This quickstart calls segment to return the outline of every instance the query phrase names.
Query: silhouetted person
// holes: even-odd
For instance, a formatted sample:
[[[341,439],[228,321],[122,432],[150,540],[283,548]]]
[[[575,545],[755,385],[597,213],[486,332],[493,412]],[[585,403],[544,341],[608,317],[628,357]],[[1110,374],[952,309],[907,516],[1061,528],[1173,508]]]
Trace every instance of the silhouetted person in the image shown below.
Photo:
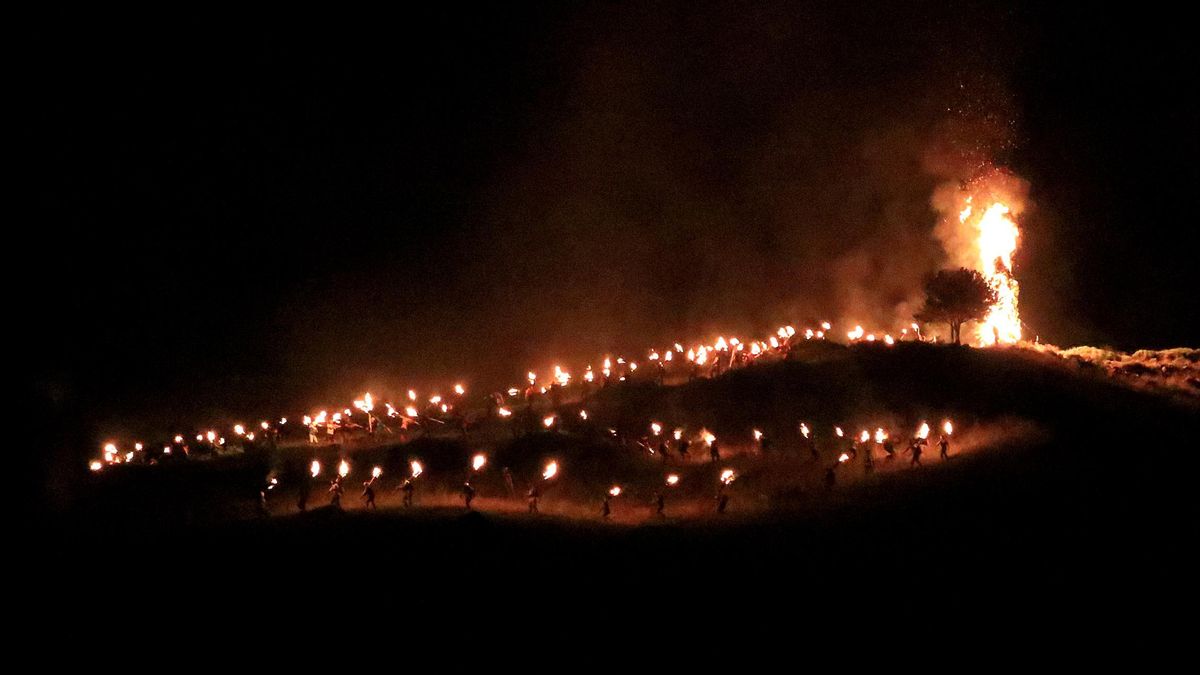
[[[540,492],[537,486],[532,486],[527,493],[528,513],[538,513],[539,502],[540,496]]]
[[[886,454],[886,460],[889,461],[894,460],[895,456],[895,447],[894,443],[890,437],[885,440],[883,444],[883,448]]]
[[[341,498],[344,492],[344,489],[339,478],[332,481],[331,482],[329,490],[330,498],[330,505],[336,508],[341,508]]]
[[[268,487],[264,485],[259,491],[258,510],[259,516],[265,518],[269,516],[269,511],[267,505],[267,493]]]
[[[472,510],[472,502],[475,497],[476,491],[469,481],[463,483],[461,491],[465,506],[467,510]]]
[[[948,459],[949,439],[943,434],[938,442],[940,458],[944,460]]]
[[[729,497],[724,491],[717,494],[716,501],[717,501],[716,510],[718,514],[724,514],[728,505]]]
[[[814,460],[819,460],[820,456],[814,439],[810,437],[805,438],[811,455]]]
[[[513,474],[509,467],[505,466],[502,470],[502,475],[510,498],[515,498],[515,488]]]
[[[608,519],[611,513],[611,508],[610,504],[611,500],[611,496],[607,492],[603,499],[601,510],[601,515],[603,519]]]
[[[374,510],[376,509],[375,496],[375,492],[373,488],[372,481],[367,481],[362,484],[364,488],[361,497],[365,503],[365,507]]]
[[[828,489],[832,489],[836,483],[836,466],[827,468],[825,472],[824,479],[825,487]]]
[[[710,459],[713,463],[720,461],[720,458],[718,442],[715,439],[710,446]]]
[[[401,487],[402,495],[402,505],[405,507],[411,507],[413,504],[413,499],[414,485],[412,479],[408,478],[403,483]]]
[[[663,461],[665,462],[668,457],[669,452],[669,448],[666,440],[662,440],[659,445],[658,450]]]
[[[922,445],[919,441],[913,443],[908,450],[911,452],[912,458],[910,462],[910,465],[920,466],[920,458],[923,451]]]
[[[689,452],[690,442],[686,439],[680,440],[679,449],[680,458],[685,460],[689,458]]]
[[[873,450],[870,444],[864,444],[864,450],[865,454],[864,461],[864,468],[866,473],[868,474],[872,473],[874,468]]]
[[[297,504],[298,508],[300,512],[305,512],[307,508],[307,505],[311,490],[311,484],[307,475],[301,479]]]
[[[656,515],[661,517],[665,517],[665,499],[664,495],[660,492],[655,494]]]

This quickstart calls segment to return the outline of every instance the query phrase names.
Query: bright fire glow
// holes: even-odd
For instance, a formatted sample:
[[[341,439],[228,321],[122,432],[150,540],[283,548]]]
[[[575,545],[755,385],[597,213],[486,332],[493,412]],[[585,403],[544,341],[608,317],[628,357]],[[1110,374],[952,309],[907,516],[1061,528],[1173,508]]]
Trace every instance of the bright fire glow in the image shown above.
[[[671,474],[666,477],[666,484],[669,486],[673,486],[677,485],[680,479],[677,474]]]
[[[475,471],[480,471],[487,462],[487,455],[480,453],[473,456],[472,461],[472,469]]]
[[[943,424],[943,430],[946,435],[951,435],[953,432],[953,423],[949,420],[945,420]]]
[[[419,476],[423,473],[423,465],[418,461],[414,460],[410,462],[411,477],[415,478]]]
[[[1011,212],[1010,206],[1002,201],[993,201],[983,210],[975,210],[971,196],[967,196],[959,213],[959,223],[970,228],[973,234],[978,255],[973,265],[997,292],[998,299],[978,328],[977,337],[980,345],[994,345],[997,341],[1010,344],[1021,340],[1022,330],[1018,310],[1019,285],[1012,275],[1014,255],[1019,242],[1020,232]]]
[[[382,474],[382,468],[378,466],[374,466],[371,473],[372,478],[379,478]]]
[[[338,469],[338,473],[340,477],[345,477],[349,474],[350,470],[350,466],[347,460],[342,460],[339,464]]]
[[[558,465],[556,461],[550,461],[545,467],[542,475],[544,480],[549,480],[555,477],[558,472]]]
[[[721,472],[720,476],[720,480],[723,484],[728,485],[733,482],[736,478],[736,473],[731,469],[726,469]]]
[[[611,496],[616,497],[620,495],[622,491],[622,487],[613,485],[615,486],[610,488],[609,493]]]
[[[927,422],[922,422],[916,434],[917,438],[922,439],[927,439],[930,432],[930,428]]]
[[[313,460],[310,465],[310,473],[313,478],[317,477],[321,472],[322,467],[320,462],[317,460]]]

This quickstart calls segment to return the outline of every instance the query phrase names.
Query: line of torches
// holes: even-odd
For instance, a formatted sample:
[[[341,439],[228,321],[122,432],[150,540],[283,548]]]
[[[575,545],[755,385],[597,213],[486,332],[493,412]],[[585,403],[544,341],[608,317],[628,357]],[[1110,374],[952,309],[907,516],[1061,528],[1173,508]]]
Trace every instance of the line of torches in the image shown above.
[[[831,322],[823,321],[816,327],[799,332],[790,325],[782,326],[767,338],[745,341],[735,337],[718,336],[711,344],[696,343],[686,348],[679,341],[664,349],[650,348],[645,360],[662,375],[671,363],[686,363],[691,377],[713,376],[733,367],[747,365],[764,356],[786,354],[795,339],[825,340],[833,334]],[[429,421],[445,424],[444,418],[462,407],[467,390],[463,383],[455,383],[450,396],[435,393],[427,398],[420,397],[415,389],[408,389],[402,406],[382,401],[383,414],[379,414],[376,400],[369,392],[354,400],[352,406],[331,412],[327,408],[301,416],[301,423],[307,428],[310,443],[318,445],[322,431],[330,439],[341,429],[352,428],[356,410],[366,416],[366,430],[372,433],[378,428],[392,432],[385,420],[396,422],[402,430]],[[640,369],[637,361],[605,355],[598,370],[588,363],[580,379],[585,383],[626,381]],[[540,379],[536,371],[530,369],[526,375],[527,386],[509,388],[503,392],[514,400],[524,392],[526,400],[535,393],[543,394],[555,387],[564,387],[576,380],[574,376],[560,365],[554,365],[550,380]],[[146,448],[142,442],[135,442],[132,450],[122,451],[114,441],[103,444],[101,456],[89,462],[89,468],[95,473],[106,466],[137,461]],[[919,325],[915,323],[895,337],[890,333],[867,333],[859,324],[846,333],[847,341],[894,345],[897,340],[924,340]],[[242,444],[278,435],[290,420],[281,416],[276,422],[261,420],[256,431],[249,429],[242,423],[235,423],[230,430],[234,441]],[[195,442],[214,449],[226,447],[230,441],[224,433],[214,428],[195,434]],[[170,443],[162,444],[162,455],[189,454],[189,445],[183,434],[176,434]],[[499,399],[494,411],[501,420],[513,417],[513,408]],[[540,420],[546,429],[553,429],[559,421],[558,414],[548,414]],[[581,420],[588,420],[587,410],[580,410]]]

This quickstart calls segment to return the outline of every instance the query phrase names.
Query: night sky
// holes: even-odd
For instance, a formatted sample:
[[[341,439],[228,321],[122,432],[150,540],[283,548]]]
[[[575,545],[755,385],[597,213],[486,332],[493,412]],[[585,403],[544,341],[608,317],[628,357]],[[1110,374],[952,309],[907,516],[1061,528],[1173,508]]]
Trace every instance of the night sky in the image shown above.
[[[459,5],[335,21],[269,15],[46,16],[30,28],[38,49],[21,67],[31,82],[35,246],[46,261],[33,318],[44,333],[37,392],[77,420],[81,435],[166,430],[227,415],[292,413],[361,392],[466,379],[481,388],[518,381],[526,368],[721,331],[761,331],[786,322],[830,318],[888,325],[925,275],[943,264],[928,199],[935,186],[984,157],[1028,180],[1033,207],[1021,222],[1025,239],[1017,261],[1023,317],[1047,342],[1135,347],[1197,346],[1194,238],[1197,137],[1195,46],[1187,22],[1161,14],[1143,17],[968,3],[864,3],[860,9],[758,1],[754,3]]]

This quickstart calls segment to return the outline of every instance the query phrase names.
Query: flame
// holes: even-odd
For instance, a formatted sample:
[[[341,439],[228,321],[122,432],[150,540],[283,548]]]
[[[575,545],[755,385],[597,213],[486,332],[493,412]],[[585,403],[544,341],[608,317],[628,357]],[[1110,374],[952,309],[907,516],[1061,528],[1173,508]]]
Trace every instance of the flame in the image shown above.
[[[508,408],[504,407],[500,407],[497,411],[498,415],[505,418],[510,417],[513,413]]]
[[[763,433],[759,430],[758,429],[754,429],[752,433],[755,440],[755,441],[759,441],[763,438]]]
[[[544,480],[549,480],[555,477],[558,472],[558,465],[556,461],[550,461],[545,467],[542,475]]]
[[[953,432],[953,425],[951,421],[947,419],[943,424],[943,432],[947,435],[951,435]]]
[[[661,424],[657,422],[652,422],[650,426],[651,432],[652,430],[653,435],[657,436],[661,434],[662,428]]]
[[[270,425],[267,421],[263,421],[261,422],[260,423],[260,428],[264,430],[268,430]]]
[[[415,418],[419,416],[418,410],[413,406],[407,406],[405,409],[405,413],[408,417]]]
[[[842,428],[840,427],[835,427],[835,432],[838,437],[844,437],[844,433]]]
[[[810,438],[810,430],[806,423],[801,422],[800,426],[800,430],[804,438]]]
[[[472,461],[472,469],[475,471],[480,471],[487,462],[487,457],[484,453],[480,453],[473,456]]]
[[[887,433],[881,428],[877,428],[874,434],[874,438],[875,442],[880,444],[884,442],[888,437]]]
[[[173,441],[177,444],[182,444],[184,439],[182,435],[175,435]]]
[[[681,430],[683,429],[675,429],[673,432],[673,436],[676,441],[681,440],[683,431]]]
[[[382,474],[382,468],[379,466],[374,466],[371,473],[373,479],[379,478]]]
[[[732,483],[736,478],[736,473],[731,469],[726,469],[721,472],[719,479],[723,484],[728,485]]]
[[[838,462],[841,463],[847,462],[850,458],[849,454],[844,452],[838,457]]]
[[[585,410],[580,410],[580,418],[585,421],[588,419],[588,412]]]
[[[364,412],[370,413],[374,408],[374,402],[370,393],[366,393],[362,399],[356,400],[354,402],[354,407]]]
[[[916,437],[920,439],[924,439],[928,438],[930,432],[930,428],[927,422],[922,422],[917,432]]]
[[[465,394],[465,387],[461,384],[455,384],[454,389],[455,393],[460,396]]]
[[[711,445],[716,439],[715,435],[710,432],[706,430],[701,430],[701,437],[706,444],[711,446]]]
[[[610,488],[609,493],[612,497],[616,497],[620,495],[622,491],[622,487],[615,485]]]
[[[416,460],[412,460],[410,463],[410,467],[411,473],[412,478],[416,478],[422,474],[424,470],[423,466],[420,462]]]
[[[411,389],[407,391],[407,395],[410,401],[414,401],[415,402],[417,398],[417,394],[415,390]]]
[[[1014,221],[1009,216],[1010,208],[1006,205],[997,201],[989,207],[978,223],[979,233],[978,243],[980,252],[979,264],[981,272],[997,292],[998,299],[978,329],[979,344],[987,345],[996,344],[997,337],[1001,343],[1015,343],[1021,339],[1021,325],[1018,312],[1019,285],[1012,275],[1012,259],[1018,245],[1019,231]]]
[[[864,336],[865,332],[861,325],[856,325],[854,329],[847,333],[849,340],[854,341],[860,339]]]
[[[245,435],[245,427],[240,423],[234,425],[233,429],[236,435],[241,436]]]
[[[322,467],[320,461],[313,459],[310,465],[310,473],[313,478],[316,478],[321,473]]]
[[[554,424],[556,419],[555,415],[550,415],[543,418],[543,424],[547,429],[551,428]]]
[[[864,429],[860,432],[859,438],[860,442],[865,443],[870,440],[870,432]]]
[[[96,472],[100,471],[103,467],[102,461],[97,460],[92,460],[89,464],[89,468],[92,472]]]
[[[338,473],[340,477],[345,477],[349,474],[350,470],[350,466],[347,460],[342,460],[339,464],[338,469]]]
[[[676,474],[669,474],[666,478],[666,484],[669,486],[674,486],[678,484],[680,477]]]

